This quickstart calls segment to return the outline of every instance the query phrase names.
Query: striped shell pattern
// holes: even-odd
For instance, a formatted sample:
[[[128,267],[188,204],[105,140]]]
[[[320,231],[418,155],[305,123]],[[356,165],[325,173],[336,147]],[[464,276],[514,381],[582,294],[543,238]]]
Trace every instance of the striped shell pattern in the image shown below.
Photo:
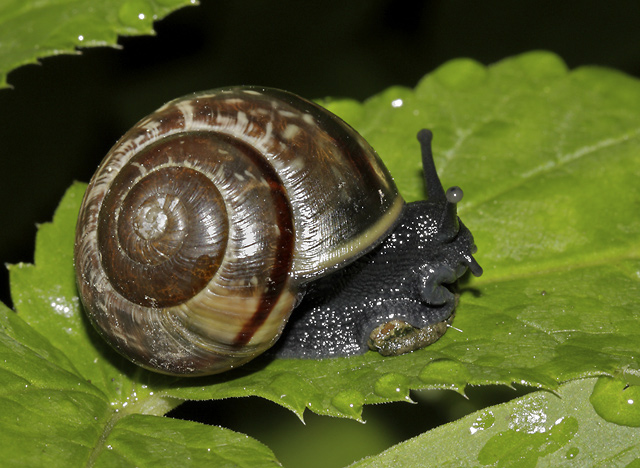
[[[275,343],[308,282],[349,263],[373,248],[396,224],[404,204],[389,173],[370,146],[351,127],[325,109],[292,94],[268,88],[234,87],[195,94],[172,101],[135,125],[108,153],[91,181],[81,207],[76,236],[75,259],[78,289],[86,312],[96,329],[113,347],[136,364],[158,372],[182,375],[203,375],[221,372],[246,363]]]

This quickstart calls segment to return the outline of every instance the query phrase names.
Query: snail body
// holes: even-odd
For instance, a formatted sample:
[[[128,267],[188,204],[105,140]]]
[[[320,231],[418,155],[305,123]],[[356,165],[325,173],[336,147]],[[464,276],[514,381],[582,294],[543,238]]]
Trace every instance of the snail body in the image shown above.
[[[181,375],[215,374],[241,365],[270,348],[281,335],[292,311],[299,304],[309,311],[310,324],[302,316],[277,352],[284,356],[313,357],[354,354],[356,346],[345,347],[341,353],[332,352],[334,345],[324,332],[325,352],[321,354],[307,337],[315,332],[329,303],[321,298],[341,297],[335,285],[347,283],[356,270],[370,270],[366,283],[376,270],[389,272],[381,258],[396,265],[389,241],[411,224],[411,233],[427,225],[408,221],[423,218],[402,200],[389,172],[366,141],[342,120],[321,107],[292,94],[268,88],[236,87],[195,94],[172,101],[135,125],[108,153],[91,181],[80,210],[76,236],[75,261],[78,288],[87,316],[98,331],[116,350],[140,366],[163,373]],[[470,252],[474,240],[455,215],[455,202],[438,207],[450,211],[447,221],[456,231],[441,243],[455,245],[444,267],[438,266],[431,280],[409,281],[421,285],[423,297],[431,287],[437,313],[415,323],[420,329],[450,319],[456,299],[437,282],[455,280],[469,266],[481,272]],[[390,312],[368,314],[362,332],[389,322]],[[337,299],[335,311],[350,309],[345,301],[357,301],[357,290],[346,287],[344,299]],[[364,303],[383,293],[371,286]],[[387,297],[389,303],[401,304],[398,298]],[[431,225],[438,215],[428,215]],[[356,334],[348,340],[363,341]],[[308,289],[310,300],[303,300]]]

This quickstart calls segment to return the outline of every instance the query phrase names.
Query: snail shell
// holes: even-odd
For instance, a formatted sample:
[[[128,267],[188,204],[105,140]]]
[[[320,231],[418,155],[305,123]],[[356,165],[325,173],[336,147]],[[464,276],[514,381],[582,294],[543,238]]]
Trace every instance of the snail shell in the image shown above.
[[[305,284],[351,262],[374,248],[396,224],[404,204],[388,171],[365,140],[348,125],[327,110],[288,92],[266,88],[234,87],[195,94],[174,100],[136,124],[108,153],[90,183],[81,206],[76,233],[75,260],[78,289],[87,315],[98,332],[118,351],[136,364],[164,374],[211,375],[243,364],[270,348],[280,335],[291,312],[304,293]]]

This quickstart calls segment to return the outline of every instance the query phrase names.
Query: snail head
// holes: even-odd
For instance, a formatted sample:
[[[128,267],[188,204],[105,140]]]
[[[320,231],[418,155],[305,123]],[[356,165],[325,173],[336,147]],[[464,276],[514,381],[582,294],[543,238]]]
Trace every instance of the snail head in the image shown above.
[[[461,201],[463,197],[463,192],[461,188],[457,186],[452,186],[445,191],[436,170],[432,150],[432,141],[433,135],[431,131],[427,129],[422,129],[417,133],[417,138],[421,146],[422,160],[425,183],[427,189],[428,201],[436,206],[437,230],[436,238],[439,242],[444,244],[453,242],[457,238],[461,228],[461,223],[457,214],[457,203]],[[482,269],[471,255],[469,255],[470,262],[465,262],[471,271],[476,276],[482,275]],[[475,244],[471,248],[475,254]]]

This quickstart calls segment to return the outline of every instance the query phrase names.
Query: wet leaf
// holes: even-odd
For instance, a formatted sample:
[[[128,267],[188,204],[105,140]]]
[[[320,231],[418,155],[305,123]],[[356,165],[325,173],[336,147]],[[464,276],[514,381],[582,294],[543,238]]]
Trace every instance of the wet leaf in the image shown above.
[[[0,82],[0,88],[7,86],[6,77],[10,71],[22,65],[36,63],[39,58],[55,55],[77,53],[78,48],[101,46],[117,46],[117,35],[130,35],[153,34],[153,22],[163,17],[180,7],[194,4],[196,0],[102,0],[98,2],[90,0],[46,0],[35,2],[16,0],[9,0],[0,7]]]
[[[105,441],[121,425],[151,424],[155,430],[187,427],[167,418],[144,419],[132,415],[160,416],[186,399],[202,400],[257,395],[289,408],[302,418],[305,409],[321,414],[360,419],[363,404],[408,400],[411,388],[448,388],[463,392],[466,385],[521,384],[556,390],[567,380],[623,373],[631,378],[639,373],[636,358],[640,353],[638,292],[640,277],[640,220],[637,215],[640,199],[640,83],[612,70],[584,68],[569,72],[556,55],[532,52],[486,67],[469,60],[452,61],[425,77],[414,90],[392,87],[362,104],[347,100],[324,103],[361,131],[387,163],[407,200],[425,198],[416,133],[422,127],[433,129],[436,164],[444,185],[461,185],[466,192],[458,213],[474,234],[479,250],[476,257],[485,269],[484,277],[463,279],[454,328],[430,348],[390,359],[371,353],[359,357],[319,361],[258,359],[235,371],[207,378],[183,379],[162,376],[137,368],[108,348],[85,321],[75,292],[72,252],[76,216],[85,184],[71,186],[51,223],[39,227],[34,264],[11,266],[11,290],[17,314],[6,310],[2,336],[6,358],[0,365],[1,388],[26,388],[9,396],[7,418],[2,423],[3,433],[15,433],[0,450],[16,447],[45,450],[44,426],[35,431],[38,443],[22,442],[14,419],[24,399],[34,407],[32,420],[55,413],[54,427],[76,427],[79,435],[51,442],[51,453],[66,451],[66,444],[73,444],[75,457],[107,456]],[[534,459],[576,453],[567,445],[584,426],[575,427],[568,417],[544,430],[555,432],[553,444],[538,435],[521,441],[522,430],[502,435],[516,451],[535,444]],[[486,441],[474,448],[481,463],[511,459],[500,443]],[[54,389],[59,400],[52,413],[46,406]],[[268,464],[273,456],[253,445]],[[184,430],[210,430],[193,425]]]
[[[4,466],[41,466],[58,467],[81,466],[214,466],[234,466],[255,467],[280,466],[269,449],[244,435],[222,428],[159,417],[175,406],[176,402],[157,397],[143,385],[128,384],[122,390],[130,392],[123,402],[108,393],[111,388],[106,388],[101,380],[94,382],[83,377],[80,371],[65,357],[69,350],[60,350],[46,337],[24,322],[21,317],[0,303],[0,403],[2,407],[0,449]]]
[[[640,430],[601,420],[587,401],[597,379],[585,379],[561,385],[555,394],[544,391],[535,392],[507,403],[484,409],[395,446],[379,455],[365,459],[349,466],[353,468],[375,467],[379,468],[488,466],[530,468],[556,467],[561,466],[626,467],[640,457]]]

